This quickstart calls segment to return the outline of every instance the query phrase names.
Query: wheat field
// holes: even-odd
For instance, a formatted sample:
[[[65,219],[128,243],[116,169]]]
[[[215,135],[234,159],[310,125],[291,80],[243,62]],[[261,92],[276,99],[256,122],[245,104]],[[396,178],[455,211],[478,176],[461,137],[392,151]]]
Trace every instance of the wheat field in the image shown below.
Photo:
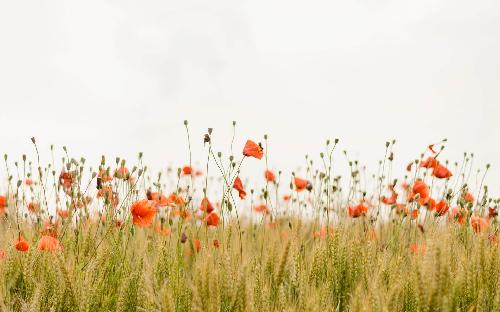
[[[404,168],[392,168],[394,141],[387,142],[377,175],[366,179],[363,167],[338,148],[338,140],[327,141],[319,166],[311,161],[302,173],[292,173],[290,180],[268,168],[267,135],[258,143],[250,140],[235,155],[222,155],[212,149],[212,129],[192,142],[185,122],[189,144],[204,144],[206,164],[194,169],[190,157],[183,166],[160,173],[149,172],[140,153],[133,166],[122,159],[103,159],[96,167],[71,157],[66,149],[61,161],[40,162],[39,147],[34,137],[32,142],[37,153],[37,159],[11,159],[5,154],[5,191],[0,198],[0,311],[500,311],[499,254],[497,239],[497,199],[491,198],[482,182],[475,189],[469,185],[473,156],[466,154],[461,162],[452,163],[444,160],[446,140],[430,145]],[[348,164],[350,175],[341,177],[333,173],[340,158]],[[261,164],[262,172],[243,177],[246,162]],[[249,189],[244,186],[251,178],[259,188]],[[490,166],[480,172],[483,180]]]

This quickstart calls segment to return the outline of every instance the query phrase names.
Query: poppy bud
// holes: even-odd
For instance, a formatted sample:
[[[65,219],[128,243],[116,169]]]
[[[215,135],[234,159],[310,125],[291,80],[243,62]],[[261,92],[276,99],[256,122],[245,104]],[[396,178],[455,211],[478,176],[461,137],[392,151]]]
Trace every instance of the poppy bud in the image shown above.
[[[183,232],[181,236],[181,243],[182,243],[184,244],[187,240],[188,239],[187,235]]]
[[[184,120],[184,125],[187,126],[188,125],[188,121],[186,120]]]
[[[209,134],[205,134],[204,137],[204,145],[206,143],[210,143],[210,138]]]
[[[32,137],[31,140],[33,143],[33,144],[37,144],[36,143],[35,137]]]
[[[213,130],[213,128],[208,128],[208,134],[211,135]]]

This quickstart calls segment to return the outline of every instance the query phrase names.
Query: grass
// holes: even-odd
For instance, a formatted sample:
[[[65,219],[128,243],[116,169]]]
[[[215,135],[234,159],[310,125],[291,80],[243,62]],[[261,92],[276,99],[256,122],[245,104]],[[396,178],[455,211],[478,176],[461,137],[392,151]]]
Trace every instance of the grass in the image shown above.
[[[6,155],[7,189],[0,226],[0,311],[500,311],[499,248],[496,241],[498,200],[488,197],[487,188],[480,184],[475,200],[465,196],[472,191],[467,183],[472,161],[466,156],[461,164],[456,164],[453,178],[437,179],[421,166],[423,154],[402,180],[410,186],[405,198],[399,188],[397,202],[385,205],[380,199],[388,193],[387,185],[396,185],[390,176],[394,142],[386,144],[386,155],[371,187],[361,181],[362,172],[357,162],[348,160],[351,174],[345,182],[332,174],[334,144],[327,143],[326,152],[321,154],[322,168],[315,169],[310,161],[304,179],[304,191],[297,180],[281,181],[282,175],[277,173],[275,181],[263,181],[261,190],[248,190],[248,201],[240,201],[231,186],[250,156],[238,160],[233,155],[226,164],[212,149],[210,130],[204,140],[207,145],[207,167],[203,176],[180,169],[152,179],[140,155],[136,166],[124,173],[125,161],[118,159],[110,166],[104,157],[97,171],[87,167],[84,159],[74,160],[66,154],[60,169],[53,162],[43,168],[38,157],[36,166],[25,158],[11,169]],[[207,210],[201,211],[198,203],[216,188],[223,189],[214,207],[221,221],[215,226],[206,225]],[[154,209],[153,219],[139,217],[130,209],[133,203],[149,197]],[[55,237],[62,247],[43,248],[37,243],[43,235]],[[430,199],[444,200],[453,208],[438,214]],[[419,178],[429,186],[429,196],[412,188]],[[16,250],[16,242],[20,235],[31,245],[27,252]],[[209,162],[214,169],[218,179],[208,179]],[[358,209],[359,214],[350,214],[347,207]],[[411,217],[414,210],[421,212],[418,218]],[[161,194],[166,194],[167,205],[162,203]],[[437,159],[441,152],[429,151]],[[70,173],[71,177],[60,175],[60,171]],[[102,192],[108,186],[111,193]],[[167,197],[171,192],[179,197]],[[161,197],[152,198],[152,192]]]

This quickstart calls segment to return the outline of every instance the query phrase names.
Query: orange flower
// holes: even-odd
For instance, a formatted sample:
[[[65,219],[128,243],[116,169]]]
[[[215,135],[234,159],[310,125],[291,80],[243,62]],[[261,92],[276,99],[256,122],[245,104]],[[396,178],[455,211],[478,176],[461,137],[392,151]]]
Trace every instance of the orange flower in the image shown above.
[[[269,182],[270,182],[274,183],[276,178],[274,173],[272,171],[268,170],[266,170],[265,173],[265,179]]]
[[[391,197],[382,196],[382,198],[381,199],[384,204],[388,205],[392,205],[396,204],[398,196],[399,195],[395,192],[394,187],[393,185],[388,185],[388,187],[391,193]]]
[[[416,254],[414,255],[421,254],[425,254],[427,249],[425,244],[421,244],[421,245],[413,243],[409,245],[409,250],[410,254]]]
[[[475,199],[473,195],[469,192],[467,192],[462,195],[462,199],[466,201],[466,202],[473,203]]]
[[[170,202],[168,198],[165,195],[161,194],[161,193],[148,191],[146,194],[148,199],[154,201],[156,206],[159,207],[164,207],[170,204]]]
[[[0,196],[0,215],[4,213],[5,209],[7,206],[8,202],[6,196]]]
[[[68,172],[63,171],[60,173],[59,180],[60,185],[62,185],[65,190],[70,189],[72,185],[73,181],[73,176],[72,174]]]
[[[407,165],[406,169],[409,173],[410,172],[412,168],[413,164],[413,162],[411,162]]]
[[[289,201],[291,199],[291,195],[284,195],[283,198],[284,201]]]
[[[260,212],[264,214],[268,214],[270,213],[269,209],[266,204],[263,204],[259,205],[254,208],[256,212]]]
[[[297,192],[300,192],[306,189],[310,191],[311,189],[312,191],[312,186],[310,182],[307,180],[296,177],[295,176],[294,181]]]
[[[170,204],[174,204],[178,206],[184,206],[185,204],[185,199],[180,196],[174,193],[171,193],[168,199],[170,203]]]
[[[200,208],[201,211],[206,211],[207,214],[211,213],[214,209],[212,205],[208,199],[209,198],[204,198],[201,203]]]
[[[449,205],[445,200],[441,200],[437,203],[436,208],[436,214],[439,216],[441,216],[447,213],[449,209]]]
[[[62,218],[65,219],[69,217],[69,213],[68,210],[64,209],[66,210],[61,209],[57,209],[57,215]]]
[[[349,206],[348,209],[348,213],[352,218],[356,218],[362,216],[364,216],[368,211],[368,207],[361,203],[355,206]]]
[[[21,236],[19,236],[17,240],[15,240],[14,244],[16,249],[19,251],[23,252],[27,252],[29,250],[30,246],[28,242]]]
[[[449,216],[450,220],[455,220],[460,224],[464,224],[466,220],[467,214],[466,210],[462,208],[453,208]]]
[[[413,220],[417,219],[419,214],[419,210],[418,209],[414,209],[411,213],[411,216]]]
[[[35,213],[39,211],[40,205],[38,202],[30,202],[27,207],[30,212]]]
[[[489,221],[485,218],[476,216],[472,216],[470,220],[471,225],[475,233],[478,233],[486,231],[489,227]]]
[[[196,252],[200,252],[202,247],[201,242],[199,239],[195,239],[194,241],[194,245]]]
[[[167,227],[162,227],[162,225],[160,224],[158,224],[155,229],[155,230],[159,235],[164,236],[170,236],[171,232],[171,229]]]
[[[497,212],[496,208],[490,207],[488,210],[488,219],[490,219],[494,218],[498,216],[498,212]]]
[[[192,168],[189,166],[184,166],[182,169],[184,175],[191,175],[192,173]]]
[[[214,239],[213,241],[213,245],[215,248],[219,248],[220,247],[220,243],[218,239]]]
[[[129,171],[125,166],[121,166],[115,170],[115,176],[120,179],[127,180],[129,177]]]
[[[62,247],[57,239],[53,237],[48,235],[43,235],[40,239],[37,246],[38,250],[45,250],[50,252],[54,252],[62,248]]]
[[[253,157],[260,160],[263,156],[263,149],[261,146],[250,140],[247,140],[243,150],[243,155],[247,157]]]
[[[313,237],[316,238],[323,238],[325,237],[327,233],[327,229],[326,226],[324,226],[318,231],[314,231],[313,233]],[[334,228],[331,226],[329,226],[328,229],[328,234],[331,236],[335,235],[334,234]]]
[[[419,179],[415,181],[415,183],[412,189],[413,195],[419,194],[421,199],[427,199],[429,196],[430,192],[429,188],[425,182],[424,182],[420,179]]]
[[[239,192],[239,196],[241,200],[245,199],[246,195],[247,195],[245,191],[244,190],[242,182],[240,178],[241,177],[237,177],[234,181],[233,186],[233,188],[237,190]]]
[[[453,175],[450,170],[449,170],[444,166],[440,164],[438,164],[433,170],[432,175],[440,179],[449,178]]]
[[[428,157],[427,160],[421,162],[420,167],[426,168],[429,169],[435,168],[438,164],[438,161],[433,157]]]
[[[33,184],[33,180],[29,178],[25,180],[25,184],[28,186],[32,186]]]
[[[151,203],[151,202],[146,199],[137,201],[132,204],[131,211],[133,218],[133,224],[137,225],[141,227],[146,227],[151,225],[156,214],[156,209]]]
[[[434,150],[434,145],[436,144],[430,144],[428,147],[429,150],[434,154],[438,153]]]
[[[392,206],[396,209],[396,214],[401,215],[402,215],[406,216],[408,213],[409,212],[408,209],[405,204],[397,204]]]
[[[209,213],[206,218],[206,222],[207,226],[213,226],[217,227],[219,222],[219,216],[214,212],[210,213]]]
[[[5,251],[0,249],[0,260],[2,260],[6,258],[6,252]]]
[[[112,181],[113,177],[109,175],[108,171],[105,169],[103,169],[99,171],[98,178],[100,178],[102,182],[108,182]]]

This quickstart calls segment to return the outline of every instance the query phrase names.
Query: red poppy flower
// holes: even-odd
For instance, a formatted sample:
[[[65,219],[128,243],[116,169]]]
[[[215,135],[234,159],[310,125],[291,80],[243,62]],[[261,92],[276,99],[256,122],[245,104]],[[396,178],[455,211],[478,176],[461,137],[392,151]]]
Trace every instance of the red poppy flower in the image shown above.
[[[140,227],[146,227],[152,224],[156,214],[156,209],[151,202],[146,199],[144,200],[140,200],[133,203],[131,207],[131,211],[133,218],[133,224],[137,225]]]
[[[250,140],[248,140],[245,145],[243,151],[243,155],[249,157],[253,157],[260,160],[263,156],[263,150],[261,146],[254,142]]]
[[[207,214],[210,214],[214,209],[214,208],[208,199],[209,198],[204,198],[201,203],[200,208],[201,211],[206,211]]]
[[[115,170],[115,175],[117,178],[127,180],[129,177],[129,171],[125,166],[121,166]]]
[[[449,178],[453,175],[450,170],[449,170],[444,166],[440,164],[438,164],[433,170],[432,175],[440,179]]]
[[[61,209],[57,209],[57,215],[62,218],[65,219],[69,217],[69,213],[68,210],[64,209],[66,210]]]
[[[352,218],[356,218],[365,215],[368,211],[368,207],[361,203],[355,206],[349,206],[348,209],[348,213]]]
[[[436,214],[439,216],[441,216],[447,213],[449,209],[449,205],[445,200],[441,200],[437,203],[436,208]]]
[[[208,214],[206,218],[206,222],[207,226],[218,226],[219,221],[219,217],[216,212],[211,212],[213,213]]]
[[[108,182],[112,181],[113,177],[109,175],[107,170],[103,169],[99,171],[98,178],[100,178],[102,182]]]
[[[54,252],[62,248],[62,247],[57,239],[52,236],[47,235],[43,235],[40,239],[37,246],[38,250],[45,250],[50,252]]]
[[[191,175],[192,173],[192,168],[189,166],[184,166],[182,169],[184,175]]]
[[[30,212],[34,213],[38,212],[40,208],[40,204],[37,202],[30,202],[27,207]]]
[[[196,252],[200,252],[202,247],[201,242],[199,239],[195,239],[194,241],[194,245]]]
[[[466,201],[466,202],[473,203],[475,199],[473,195],[469,192],[467,192],[462,195],[462,199]]]
[[[2,214],[7,206],[8,201],[7,200],[6,196],[0,196],[0,215]]]
[[[381,199],[384,204],[388,205],[392,205],[396,204],[398,196],[399,195],[395,192],[394,187],[393,185],[389,185],[388,187],[391,193],[391,197],[382,196],[382,198]]]
[[[429,188],[426,183],[419,179],[415,181],[415,182],[412,189],[413,195],[419,194],[421,199],[427,199],[429,196],[430,192]]]
[[[213,241],[213,245],[215,248],[219,248],[220,247],[220,243],[218,239],[214,239]]]
[[[269,182],[274,183],[276,178],[274,173],[272,171],[268,170],[266,170],[265,173],[265,179]]]
[[[15,247],[18,251],[25,252],[26,252],[29,250],[30,246],[28,242],[21,236],[14,242]]]
[[[297,191],[300,192],[306,189],[311,190],[312,188],[312,187],[311,183],[307,180],[296,177],[295,176],[294,181],[296,188]]]
[[[426,168],[429,169],[435,168],[438,164],[438,161],[433,157],[428,157],[427,160],[421,162],[420,167]]]
[[[242,182],[240,178],[241,177],[237,177],[234,181],[233,186],[233,188],[237,190],[239,192],[239,196],[241,200],[245,199],[246,195],[247,195],[245,191],[244,190]]]
[[[425,244],[421,244],[421,245],[412,243],[414,244],[412,244],[409,245],[409,250],[410,254],[416,254],[414,255],[421,254],[425,254],[427,249]]]
[[[489,221],[485,218],[476,216],[472,216],[470,220],[471,225],[475,233],[478,233],[486,231],[489,227]]]
[[[260,204],[262,205],[255,206],[255,208],[254,208],[256,212],[259,212],[265,214],[269,214],[270,212],[269,208],[264,204]]]

